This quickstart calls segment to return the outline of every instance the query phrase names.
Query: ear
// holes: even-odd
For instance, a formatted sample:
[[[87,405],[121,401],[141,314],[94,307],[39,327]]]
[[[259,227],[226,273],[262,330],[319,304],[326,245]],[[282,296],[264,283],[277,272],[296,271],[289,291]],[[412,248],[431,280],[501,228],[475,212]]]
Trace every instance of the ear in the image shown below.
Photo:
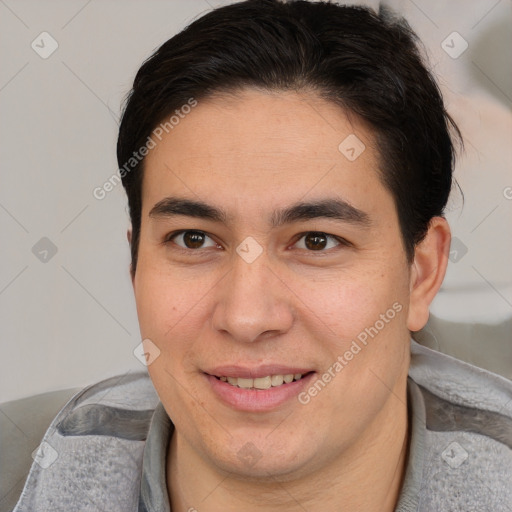
[[[407,325],[410,331],[417,331],[424,327],[429,317],[429,306],[440,288],[446,272],[451,239],[451,231],[445,218],[435,217],[431,219],[428,231],[424,239],[416,246],[414,260],[411,267],[410,290],[409,310],[408,314]]]
[[[131,249],[132,237],[132,228],[130,227],[127,231],[127,239]],[[131,263],[130,264],[130,268],[129,268],[132,284],[133,287],[134,285],[134,279],[135,275],[133,271],[133,267]]]

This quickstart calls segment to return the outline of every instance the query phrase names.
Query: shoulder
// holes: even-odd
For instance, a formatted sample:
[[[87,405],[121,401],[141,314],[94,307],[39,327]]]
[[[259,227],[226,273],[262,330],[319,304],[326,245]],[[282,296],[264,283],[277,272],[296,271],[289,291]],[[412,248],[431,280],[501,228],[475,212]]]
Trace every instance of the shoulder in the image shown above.
[[[420,510],[479,510],[508,511],[512,506],[512,381],[454,358],[421,346],[412,341],[410,376],[418,386],[424,404],[426,433],[423,460],[422,488],[420,494]]]
[[[23,512],[31,510],[55,510],[78,511],[95,510],[105,507],[109,510],[131,510],[138,499],[143,451],[146,438],[154,411],[160,401],[147,374],[141,372],[114,377],[87,387],[73,396],[54,419],[40,443],[15,512]]]
[[[142,372],[127,374],[110,378],[88,387],[76,394],[60,412],[55,421],[55,427],[59,434],[66,436],[93,435],[106,435],[123,439],[144,440],[154,410],[159,401],[148,375]]]

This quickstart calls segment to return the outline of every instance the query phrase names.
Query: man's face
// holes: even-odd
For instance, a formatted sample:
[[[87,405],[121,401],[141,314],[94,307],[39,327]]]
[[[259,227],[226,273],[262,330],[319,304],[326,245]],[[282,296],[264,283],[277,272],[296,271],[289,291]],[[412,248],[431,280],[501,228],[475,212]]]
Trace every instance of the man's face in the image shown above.
[[[145,161],[140,242],[134,287],[142,338],[152,340],[146,347],[159,355],[147,368],[161,400],[175,426],[180,443],[215,468],[250,477],[307,474],[367,441],[404,405],[409,356],[407,319],[409,310],[410,274],[392,196],[379,180],[377,151],[370,131],[356,120],[349,121],[339,107],[311,95],[248,90],[236,97],[219,97],[201,102],[151,149]],[[168,198],[205,204],[226,214],[226,219],[205,218]],[[325,208],[303,208],[281,215],[299,203],[318,203],[327,201],[341,202],[326,215]],[[304,374],[298,381],[282,382],[285,374]],[[274,383],[270,390],[244,389],[244,386],[264,388]],[[354,135],[367,147],[361,152]]]

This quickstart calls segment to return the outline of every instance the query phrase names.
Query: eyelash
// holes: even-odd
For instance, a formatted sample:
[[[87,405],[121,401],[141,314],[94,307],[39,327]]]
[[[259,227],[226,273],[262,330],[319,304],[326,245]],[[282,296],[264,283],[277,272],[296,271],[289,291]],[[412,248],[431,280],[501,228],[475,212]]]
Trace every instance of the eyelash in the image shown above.
[[[176,246],[178,250],[189,253],[198,252],[211,247],[203,247],[196,249],[188,248],[177,245],[174,241],[175,238],[186,233],[198,233],[204,235],[213,241],[213,238],[206,232],[199,230],[180,230],[169,234],[164,238],[163,244],[166,245],[172,244]],[[298,236],[293,245],[297,244],[302,239],[309,234],[317,234],[324,235],[326,238],[337,241],[339,245],[336,247],[350,247],[353,245],[343,238],[323,232],[317,231],[307,231],[296,235]],[[336,248],[322,249],[317,251],[305,249],[300,249],[312,253],[318,253],[325,254]]]

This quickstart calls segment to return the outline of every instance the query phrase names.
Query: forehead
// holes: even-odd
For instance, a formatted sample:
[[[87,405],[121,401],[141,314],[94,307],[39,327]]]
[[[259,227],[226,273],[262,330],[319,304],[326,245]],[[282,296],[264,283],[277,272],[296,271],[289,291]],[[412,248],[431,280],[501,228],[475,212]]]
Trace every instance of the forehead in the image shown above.
[[[307,197],[317,199],[329,192],[334,192],[350,201],[362,200],[361,194],[387,194],[379,180],[378,155],[371,130],[355,116],[349,116],[338,106],[309,93],[283,92],[270,92],[249,89],[236,94],[218,94],[198,103],[188,114],[180,116],[179,122],[159,139],[153,138],[157,144],[147,155],[144,165],[143,212],[147,215],[152,206],[167,194],[176,193],[192,198],[207,197],[217,203],[258,204],[261,209],[266,202],[276,206]]]

